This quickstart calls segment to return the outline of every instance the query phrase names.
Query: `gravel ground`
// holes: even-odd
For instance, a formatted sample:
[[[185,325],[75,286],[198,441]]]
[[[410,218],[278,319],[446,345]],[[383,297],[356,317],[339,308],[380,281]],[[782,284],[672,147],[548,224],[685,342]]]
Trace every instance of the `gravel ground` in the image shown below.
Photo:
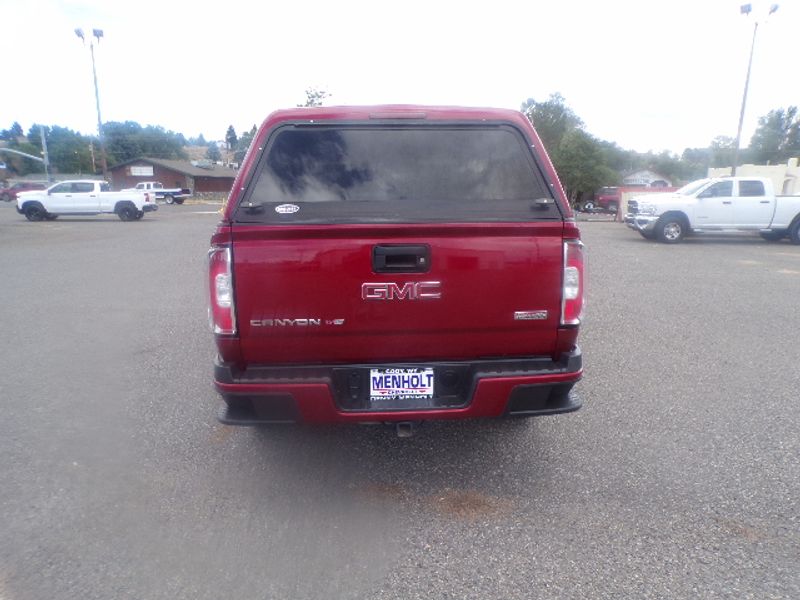
[[[586,404],[578,413],[527,421],[427,424],[411,439],[397,439],[381,427],[238,429],[216,423],[217,398],[210,385],[213,344],[205,322],[204,253],[217,216],[207,206],[165,206],[139,223],[122,223],[113,216],[29,224],[8,205],[0,205],[0,249],[4,257],[0,353],[6,417],[0,425],[0,600],[27,599],[412,598],[800,598],[800,545],[797,333],[799,325],[800,247],[743,235],[696,239],[674,247],[647,242],[621,224],[591,220],[581,223],[589,254],[589,312],[582,334],[586,373],[578,388]]]

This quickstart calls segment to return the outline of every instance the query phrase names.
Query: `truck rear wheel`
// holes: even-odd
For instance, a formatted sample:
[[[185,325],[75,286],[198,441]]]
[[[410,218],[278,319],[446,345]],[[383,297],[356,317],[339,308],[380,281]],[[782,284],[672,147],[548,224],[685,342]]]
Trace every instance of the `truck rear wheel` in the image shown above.
[[[174,203],[180,205],[182,205],[184,203],[184,199],[174,199]]]
[[[796,245],[800,245],[800,219],[796,219],[796,220],[790,228],[789,231],[789,238],[792,243]]]
[[[121,221],[130,221],[135,219],[137,212],[136,208],[132,205],[129,204],[125,204],[117,208],[117,214]]]

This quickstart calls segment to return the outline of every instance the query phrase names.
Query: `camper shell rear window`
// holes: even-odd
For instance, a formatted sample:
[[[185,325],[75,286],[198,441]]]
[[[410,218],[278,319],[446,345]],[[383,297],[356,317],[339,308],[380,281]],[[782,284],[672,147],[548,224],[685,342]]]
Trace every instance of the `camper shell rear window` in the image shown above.
[[[234,214],[234,222],[282,224],[459,222],[518,222],[562,219],[560,209],[526,139],[518,129],[506,124],[462,124],[378,125],[373,124],[284,124],[272,132],[256,166],[255,172]]]

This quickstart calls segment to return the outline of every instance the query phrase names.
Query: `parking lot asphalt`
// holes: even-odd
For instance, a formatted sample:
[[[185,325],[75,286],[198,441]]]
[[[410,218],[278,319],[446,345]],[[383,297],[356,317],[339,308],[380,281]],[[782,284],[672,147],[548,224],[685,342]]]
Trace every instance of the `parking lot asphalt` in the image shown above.
[[[800,598],[800,423],[797,333],[800,328],[800,247],[743,236],[697,238],[672,247],[647,241],[617,222],[581,222],[588,253],[588,313],[581,335],[586,375],[578,387],[585,406],[577,413],[533,420],[427,424],[411,439],[397,439],[381,427],[238,429],[216,423],[218,401],[210,383],[214,347],[206,322],[205,251],[217,217],[214,206],[166,206],[139,222],[125,223],[109,216],[30,223],[0,202],[1,305],[0,380],[5,411],[0,426],[0,599],[437,598]]]

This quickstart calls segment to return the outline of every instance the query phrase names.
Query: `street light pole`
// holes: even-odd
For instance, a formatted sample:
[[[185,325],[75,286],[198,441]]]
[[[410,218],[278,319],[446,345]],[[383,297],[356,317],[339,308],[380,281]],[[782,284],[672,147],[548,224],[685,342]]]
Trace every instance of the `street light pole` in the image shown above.
[[[49,169],[49,156],[44,129],[42,125],[40,125],[40,132],[41,140],[43,151],[43,161],[47,183],[51,181]]]
[[[749,85],[754,49],[758,25],[758,20],[754,25],[753,35],[746,77],[745,85],[742,100],[737,132],[735,143],[732,170],[732,176],[736,175],[739,157],[739,151],[741,139],[741,134],[745,112],[746,102]]]
[[[90,37],[90,51],[92,64],[95,93],[99,140],[100,146],[100,153],[101,165],[104,177],[107,177],[108,173],[106,151],[105,141],[103,131],[99,95],[99,90],[96,70],[96,66],[94,52],[94,42]],[[98,44],[104,35],[103,30],[99,29],[93,29],[92,37],[96,39]],[[80,28],[75,28],[75,35],[85,42],[84,31]]]
[[[732,168],[732,176],[736,175],[738,164],[741,139],[741,133],[743,125],[747,97],[751,72],[755,44],[759,23],[755,18],[753,33],[746,77],[742,100],[735,144]],[[751,4],[745,4],[740,7],[741,14],[749,15],[752,10]],[[779,8],[779,4],[773,4],[770,8],[768,16],[773,14]]]

